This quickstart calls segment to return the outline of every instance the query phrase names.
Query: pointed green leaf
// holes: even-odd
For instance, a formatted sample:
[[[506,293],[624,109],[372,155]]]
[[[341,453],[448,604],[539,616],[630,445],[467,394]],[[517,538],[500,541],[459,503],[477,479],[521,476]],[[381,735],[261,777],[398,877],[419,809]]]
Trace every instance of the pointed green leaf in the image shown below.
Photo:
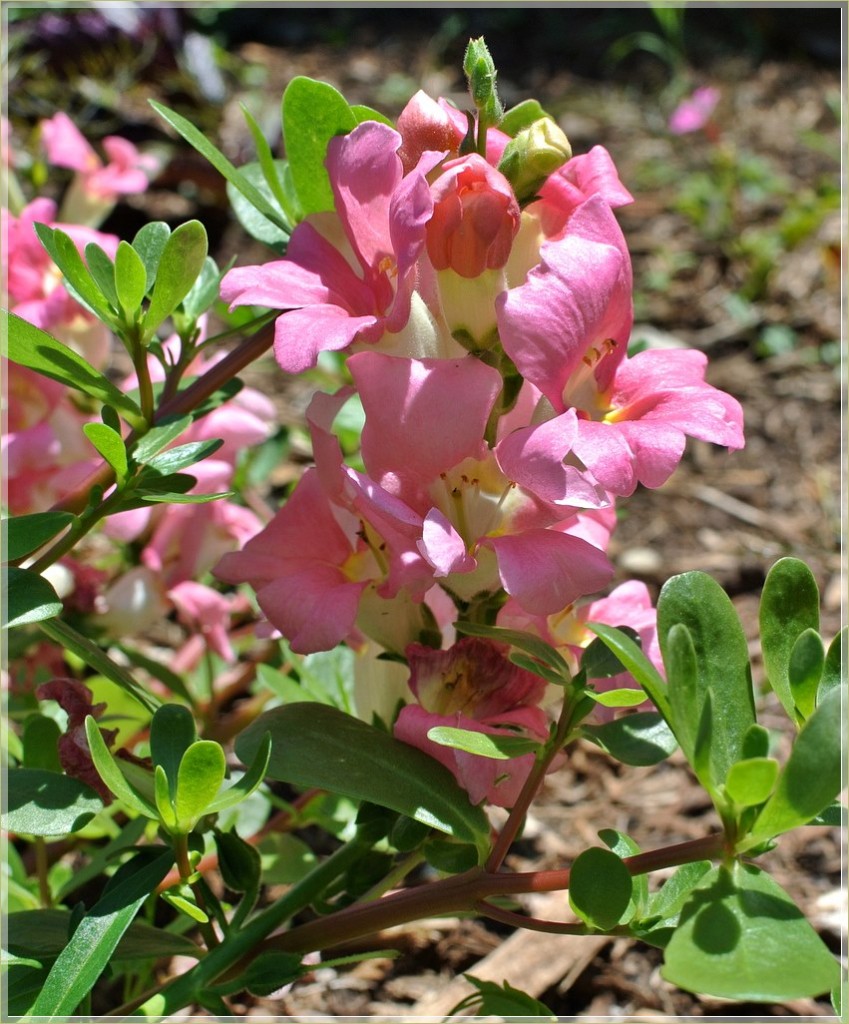
[[[245,893],[253,890],[259,885],[262,873],[260,853],[255,846],[248,843],[234,831],[226,832],[215,831],[215,841],[219,859],[219,868],[225,885],[235,892]]]
[[[630,687],[600,691],[589,689],[585,691],[587,697],[604,707],[619,708],[625,708],[637,706],[646,702],[646,695],[643,690]]]
[[[133,240],[132,246],[144,265],[145,271],[145,295],[149,292],[156,278],[160,260],[171,232],[169,225],[161,221],[147,223],[138,231]]]
[[[797,736],[789,757],[779,778],[775,791],[759,814],[746,841],[747,849],[759,840],[768,839],[808,822],[832,803],[841,791],[842,746],[845,740],[846,723],[841,711],[841,689],[831,691],[806,722]]]
[[[6,808],[0,816],[3,830],[40,836],[58,836],[80,831],[104,806],[98,794],[88,786],[74,778],[37,768],[15,768],[8,771],[5,786]]]
[[[123,667],[119,665],[91,641],[61,619],[57,618],[39,623],[39,629],[56,643],[74,653],[98,673],[109,679],[131,695],[148,710],[153,711],[162,703],[136,681]]]
[[[73,1014],[112,958],[114,952],[142,904],[160,883],[174,863],[173,853],[168,850],[151,862],[148,858],[141,859],[141,867],[108,891],[83,917],[66,946],[59,955],[45,982],[42,990],[30,1012],[32,1016],[50,1019],[62,1019]]]
[[[819,591],[813,575],[808,567],[797,558],[782,558],[771,567],[764,584],[759,609],[761,646],[768,681],[790,717],[795,721],[795,706],[788,675],[791,652],[799,636],[807,629],[819,630]]]
[[[158,817],[157,809],[132,786],[123,775],[107,747],[94,718],[90,715],[86,717],[85,728],[92,760],[101,778],[110,791],[129,808],[156,821]]]
[[[115,282],[115,269],[112,260],[98,244],[91,242],[85,246],[85,258],[88,268],[98,287],[113,308],[117,312],[119,308],[119,302]]]
[[[134,427],[143,427],[144,421],[138,405],[72,349],[43,331],[14,314],[3,310],[0,334],[2,341],[2,355],[19,364],[97,399],[113,407]]]
[[[236,752],[244,763],[250,763],[262,743],[266,731],[272,735],[272,747],[268,776],[304,788],[314,787],[395,810],[476,846],[482,858],[489,849],[489,825],[482,809],[471,804],[450,773],[432,758],[382,731],[329,706],[313,703],[294,703],[263,713],[236,740]]]
[[[470,636],[488,638],[504,644],[516,647],[539,660],[560,674],[563,679],[570,680],[571,674],[564,658],[551,646],[536,636],[519,631],[477,623],[459,622],[455,626],[459,633]]]
[[[543,747],[540,742],[523,736],[491,734],[451,727],[438,726],[430,729],[427,734],[428,739],[440,745],[463,751],[475,755],[492,759],[505,760],[539,751]]]
[[[196,320],[211,307],[218,297],[221,279],[223,275],[213,259],[207,256],[196,280],[189,292],[183,300],[182,308],[186,316],[191,320]]]
[[[62,613],[63,605],[52,585],[42,576],[28,570],[15,567],[10,567],[3,572],[2,620],[0,628],[12,628],[53,618]]]
[[[226,774],[226,762],[222,747],[214,741],[198,740],[187,749],[183,756],[178,769],[176,793],[174,804],[178,827],[184,831],[190,831],[199,818],[206,812],[208,806],[217,794]]]
[[[233,496],[233,491],[204,494],[189,494],[165,491],[157,493],[145,493],[140,496],[146,502],[158,502],[176,504],[202,504],[217,500],[225,499]]]
[[[114,470],[118,483],[121,484],[126,479],[128,472],[128,463],[125,443],[121,435],[104,423],[91,422],[83,425],[83,432],[98,452]]]
[[[667,945],[662,975],[667,981],[688,991],[730,999],[783,1004],[790,1000],[810,998],[829,992],[840,976],[839,964],[798,908],[776,882],[756,866],[736,863],[731,870],[716,867],[704,876],[681,911],[681,922]]]
[[[264,181],[270,195],[279,205],[283,216],[292,227],[298,222],[300,213],[296,196],[287,195],[283,182],[283,169],[286,165],[286,161],[275,161],[272,151],[258,123],[245,105],[241,104],[242,112],[251,133],[257,152],[258,160]]]
[[[671,724],[672,720],[666,682],[638,645],[626,633],[602,623],[587,622],[586,626],[604,641],[647,694],[665,720]]]
[[[717,785],[724,783],[729,768],[741,757],[744,734],[756,720],[747,640],[731,600],[715,580],[702,572],[691,572],[670,578],[662,589],[657,605],[659,643],[672,687],[668,660],[670,633],[677,624],[685,625],[692,641],[696,667],[694,706],[690,708],[689,715],[697,714],[709,692],[713,698],[713,728],[709,738],[709,757],[711,776]],[[676,664],[674,653],[670,661]],[[686,687],[693,688],[690,680]],[[721,706],[722,715],[716,714]]]
[[[170,316],[190,291],[202,269],[207,255],[208,242],[205,228],[199,221],[193,220],[182,224],[171,233],[162,251],[149,305],[142,324],[144,339],[150,339],[166,318]]]
[[[583,652],[581,659],[581,668],[589,679],[609,678],[622,673],[626,670],[613,651],[609,649],[601,639],[596,637]],[[632,628],[619,626],[619,631],[633,640],[639,646],[639,636]]]
[[[656,764],[668,757],[675,751],[677,744],[674,736],[663,718],[656,712],[640,712],[621,717],[600,725],[583,725],[580,734],[597,745],[623,763],[636,766],[648,766]]]
[[[64,232],[57,228],[50,228],[47,224],[35,223],[34,229],[43,246],[62,273],[72,293],[100,319],[110,326],[116,325],[116,319],[107,299],[95,281],[72,239]]]
[[[187,415],[161,423],[151,429],[140,438],[133,449],[132,454],[135,461],[143,465],[174,441],[178,437],[191,425],[192,417]]]
[[[75,517],[70,512],[43,512],[5,518],[0,525],[5,531],[4,553],[7,561],[15,561],[23,558],[37,550],[72,523]]]
[[[118,300],[128,322],[135,322],[147,290],[147,277],[145,264],[132,245],[122,239],[118,247],[114,266],[115,284]]]
[[[282,227],[259,210],[242,193],[235,185],[227,183],[227,195],[233,212],[241,225],[250,236],[265,244],[279,254],[284,254],[291,234],[291,227]],[[267,199],[268,203],[276,205],[278,201],[270,189],[261,165],[257,163],[248,163],[241,168],[242,177],[250,183]],[[286,173],[287,167],[285,161],[275,161],[275,170],[279,176],[292,177]],[[281,213],[277,219],[283,218]]]
[[[209,921],[209,917],[197,904],[189,894],[190,890],[186,889],[187,895],[181,895],[175,892],[169,891],[165,891],[160,894],[161,898],[180,912],[185,914],[197,922],[204,924]]]
[[[282,228],[286,229],[286,224],[280,219],[280,215],[257,188],[251,184],[229,160],[207,139],[205,135],[189,121],[181,115],[157,102],[149,100],[152,107],[187,141],[211,163],[227,181],[233,183],[246,198],[259,210]]]
[[[267,733],[257,750],[254,758],[247,770],[238,781],[212,799],[206,808],[205,813],[216,813],[242,802],[257,789],[265,777],[271,754],[271,735]]]
[[[222,439],[211,439],[203,441],[190,442],[161,452],[147,459],[146,465],[152,469],[164,475],[175,473],[209,457],[220,448],[224,443]],[[139,462],[138,454],[136,458]]]
[[[602,848],[589,848],[577,856],[570,870],[568,898],[572,910],[591,927],[606,931],[618,924],[625,913],[632,898],[633,880],[623,860],[610,850]]]
[[[325,164],[328,143],[334,136],[350,132],[357,124],[357,119],[343,96],[330,85],[301,76],[292,79],[284,92],[282,106],[282,118],[285,147],[297,196],[304,214],[334,210],[334,198]]]
[[[69,927],[71,920],[71,911],[59,908],[51,908],[10,913],[6,919],[8,949],[14,953],[46,959],[51,959],[61,953],[68,943]],[[134,921],[123,936],[112,954],[112,960],[116,962],[181,955],[200,957],[202,950],[190,939],[139,921]]]

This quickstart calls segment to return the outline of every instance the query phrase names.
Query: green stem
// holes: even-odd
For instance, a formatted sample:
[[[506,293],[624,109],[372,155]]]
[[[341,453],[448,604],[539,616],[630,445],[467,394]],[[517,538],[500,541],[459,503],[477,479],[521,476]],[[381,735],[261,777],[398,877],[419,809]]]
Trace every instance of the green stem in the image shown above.
[[[41,904],[45,909],[53,906],[52,896],[48,880],[48,871],[49,867],[46,842],[44,838],[37,835],[34,839],[36,873]]]
[[[590,931],[586,925],[581,922],[568,922],[548,921],[523,915],[497,906],[487,901],[481,901],[474,907],[478,913],[491,919],[511,926],[528,930],[558,934],[588,935]]]
[[[196,879],[192,880],[194,873],[189,857],[188,842],[188,834],[181,834],[173,837],[173,848],[181,882],[189,886],[194,896],[197,907],[208,917],[206,922],[198,922],[206,946],[208,950],[216,947],[220,944],[210,919],[203,890]]]
[[[251,957],[261,948],[264,938],[287,922],[292,916],[315,900],[329,885],[367,852],[380,837],[381,828],[362,827],[355,838],[335,852],[273,904],[251,919],[240,931],[229,934],[222,943],[209,952],[198,965],[185,974],[155,991],[149,991],[137,999],[114,1011],[117,1017],[137,1011],[152,1017],[166,1017],[197,1001],[197,994],[226,972],[231,971],[246,957]]]

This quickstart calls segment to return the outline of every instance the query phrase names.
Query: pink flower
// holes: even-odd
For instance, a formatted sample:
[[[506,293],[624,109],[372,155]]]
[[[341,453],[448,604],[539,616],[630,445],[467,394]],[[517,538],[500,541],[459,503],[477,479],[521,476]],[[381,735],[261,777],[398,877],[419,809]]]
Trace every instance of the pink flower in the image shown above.
[[[530,489],[541,477],[533,458],[521,459],[515,439],[509,434],[491,451],[484,441],[486,425],[502,383],[499,373],[471,356],[461,360],[407,360],[364,351],[349,358],[349,366],[367,417],[362,436],[363,459],[370,478],[422,517],[422,532],[418,547],[438,578],[444,578],[448,589],[467,601],[477,592],[503,587],[531,610],[553,611],[579,596],[597,590],[609,579],[610,567],[601,551],[584,541],[547,527],[573,517],[578,506],[606,504],[606,499],[581,480],[576,482],[561,464],[569,449],[569,435],[546,439],[548,455],[563,472],[542,497]]]
[[[632,322],[631,269],[624,240],[607,203],[596,194],[572,212],[564,235],[542,243],[540,265],[532,270],[524,284],[503,294],[498,301],[498,320],[503,346],[521,372],[548,400],[558,418],[573,409],[578,421],[571,449],[601,486],[615,495],[630,495],[639,483],[655,488],[664,482],[681,459],[686,435],[734,448],[742,447],[742,412],[737,401],[704,382],[705,356],[691,351],[646,351],[629,360],[625,355]]]
[[[413,171],[425,151],[442,152],[450,156],[455,155],[465,133],[455,122],[442,105],[420,90],[409,101],[397,119],[397,129],[402,138],[402,144],[398,151],[405,173]]]
[[[314,365],[320,351],[344,349],[355,342],[375,343],[387,332],[398,332],[409,317],[416,261],[425,244],[425,225],[433,209],[425,174],[441,156],[437,154],[405,177],[397,151],[402,140],[396,131],[381,123],[364,122],[346,136],[333,139],[328,146],[327,165],[336,202],[336,215],[320,214],[308,218],[294,230],[285,259],[260,266],[234,268],[223,278],[221,295],[231,306],[256,305],[291,311],[276,320],[275,355],[283,369],[296,374]],[[344,254],[351,249],[352,261]]]
[[[82,175],[85,191],[93,198],[110,201],[123,194],[142,193],[148,187],[149,177],[158,169],[158,162],[153,156],[141,154],[133,144],[124,138],[113,136],[106,137],[102,144],[108,160],[104,163],[65,112],[59,112],[51,118],[42,122],[41,129],[48,161],[54,165],[74,170]]]
[[[228,634],[233,597],[228,597],[206,586],[187,579],[168,590],[168,596],[177,609],[178,618],[188,627],[199,630],[208,648],[226,662],[233,663],[236,659]]]
[[[668,124],[669,130],[674,134],[685,134],[697,131],[706,126],[721,97],[720,91],[714,87],[704,86],[696,89],[691,96],[679,104],[670,116]]]
[[[538,706],[547,685],[538,677],[514,665],[507,659],[505,649],[487,640],[463,638],[446,652],[412,644],[406,652],[410,670],[409,686],[419,703],[403,707],[393,729],[397,738],[429,754],[450,770],[475,805],[485,800],[498,806],[511,807],[515,801],[536,759],[532,753],[504,760],[481,757],[438,744],[428,738],[428,731],[437,726],[447,726],[494,735],[519,735],[546,742],[549,733],[547,716]]]
[[[474,154],[445,164],[442,173],[431,188],[434,203],[433,214],[427,225],[427,253],[434,268],[438,271],[450,268],[464,278],[475,278],[488,269],[499,269],[507,263],[514,238],[519,228],[520,210],[511,187],[505,178],[481,157]]]

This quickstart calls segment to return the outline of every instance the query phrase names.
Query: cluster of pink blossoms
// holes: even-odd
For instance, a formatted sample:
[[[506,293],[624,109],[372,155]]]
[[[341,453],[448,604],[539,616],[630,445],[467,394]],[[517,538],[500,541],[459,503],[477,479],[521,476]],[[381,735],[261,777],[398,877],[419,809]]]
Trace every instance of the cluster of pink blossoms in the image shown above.
[[[352,384],[333,395],[316,394],[308,411],[315,461],[273,520],[240,551],[224,555],[214,573],[226,583],[251,583],[264,614],[299,653],[328,649],[343,641],[357,648],[367,637],[409,661],[411,700],[396,722],[396,734],[446,762],[474,799],[510,806],[533,761],[532,755],[496,763],[433,744],[426,733],[435,724],[545,738],[544,683],[506,660],[503,649],[478,641],[454,642],[453,621],[476,617],[538,634],[578,664],[588,618],[635,628],[655,659],[654,612],[643,584],[624,584],[607,597],[586,604],[612,580],[613,568],[604,552],[614,523],[614,502],[638,486],[661,486],[681,460],[687,435],[734,449],[743,445],[741,408],[733,398],[704,382],[705,355],[689,350],[627,352],[633,317],[629,250],[612,210],[632,200],[604,148],[571,158],[565,136],[547,119],[530,128],[525,153],[497,128],[486,132],[485,154],[460,152],[469,127],[464,114],[419,92],[392,127],[369,121],[329,143],[326,160],[336,211],[311,215],[295,229],[284,260],[230,270],[221,287],[225,301],[284,310],[276,322],[275,357],[292,374],[314,366],[321,351],[345,351]],[[331,426],[340,409],[356,392],[365,411],[361,471],[347,465]]]

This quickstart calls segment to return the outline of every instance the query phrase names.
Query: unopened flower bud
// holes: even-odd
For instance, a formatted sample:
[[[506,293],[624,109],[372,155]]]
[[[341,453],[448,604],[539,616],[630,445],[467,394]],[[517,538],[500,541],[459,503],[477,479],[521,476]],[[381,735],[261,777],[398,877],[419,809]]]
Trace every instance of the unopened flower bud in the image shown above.
[[[496,125],[503,115],[503,109],[496,91],[496,78],[497,74],[493,60],[482,37],[469,42],[464,59],[464,71],[467,77],[470,93],[475,106],[487,125]]]
[[[511,183],[519,203],[532,198],[547,178],[571,158],[572,152],[567,136],[551,118],[544,117],[522,130],[507,144],[498,169]]]

